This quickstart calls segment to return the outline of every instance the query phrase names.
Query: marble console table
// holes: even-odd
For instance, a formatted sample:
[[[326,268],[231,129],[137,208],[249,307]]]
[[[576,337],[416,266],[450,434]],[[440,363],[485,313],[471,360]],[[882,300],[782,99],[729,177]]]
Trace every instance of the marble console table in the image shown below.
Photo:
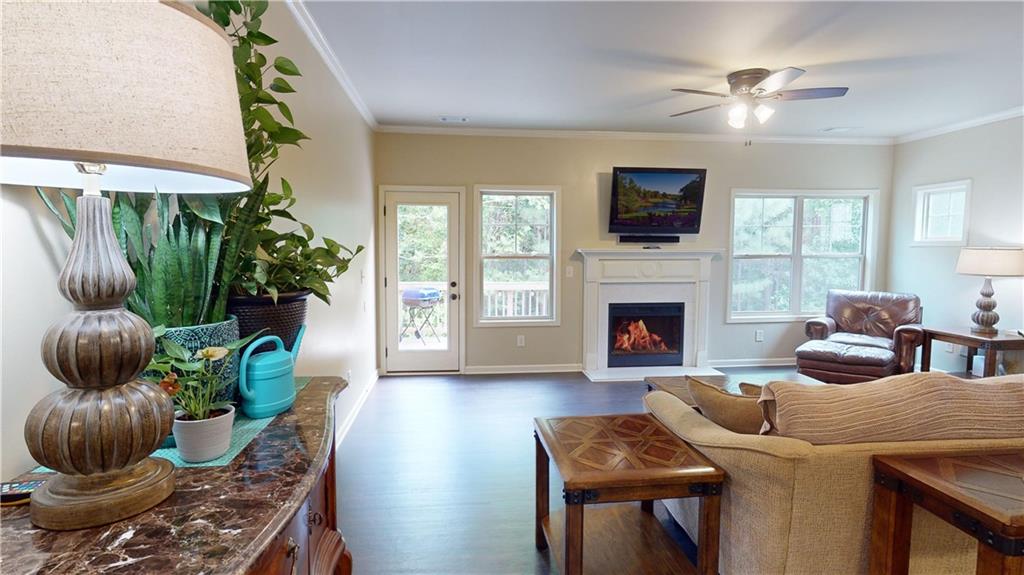
[[[0,511],[0,572],[5,574],[26,573],[247,573],[251,572],[350,573],[352,560],[337,530],[334,449],[334,402],[347,383],[341,378],[314,377],[300,393],[293,408],[275,418],[231,463],[221,467],[178,468],[174,494],[155,508],[134,517],[110,525],[77,531],[60,532],[40,530],[30,524],[28,506],[6,507]],[[18,479],[30,479],[38,476],[25,475]]]

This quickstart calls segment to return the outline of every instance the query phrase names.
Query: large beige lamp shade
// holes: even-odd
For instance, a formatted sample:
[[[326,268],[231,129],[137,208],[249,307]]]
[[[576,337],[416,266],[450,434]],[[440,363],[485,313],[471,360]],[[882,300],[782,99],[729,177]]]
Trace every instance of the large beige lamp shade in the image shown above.
[[[57,286],[75,310],[49,327],[42,343],[42,360],[49,372],[68,387],[44,398],[28,413],[24,440],[37,462],[58,472],[31,496],[31,519],[38,526],[51,529],[74,529],[107,524],[147,510],[173,493],[175,468],[168,461],[150,456],[168,434],[174,415],[170,398],[157,387],[137,379],[153,355],[154,339],[150,325],[122,307],[136,280],[113,234],[110,203],[98,190],[174,193],[228,193],[245,191],[251,186],[228,36],[191,6],[153,1],[118,2],[4,2],[2,16],[2,134],[0,138],[0,183],[86,189],[77,202],[77,233]]]
[[[967,275],[985,276],[980,293],[981,297],[975,301],[977,310],[972,314],[972,332],[984,335],[996,335],[998,331],[995,326],[999,319],[998,313],[994,311],[997,305],[994,294],[991,278],[998,276],[1024,276],[1024,249],[1019,248],[977,247],[961,248],[956,268],[957,273]]]
[[[106,163],[103,187],[108,190],[165,193],[240,192],[251,186],[230,47],[226,34],[196,10],[188,5],[153,2],[5,2],[3,11],[2,122],[2,178],[4,183],[79,188],[83,182],[73,162]]]

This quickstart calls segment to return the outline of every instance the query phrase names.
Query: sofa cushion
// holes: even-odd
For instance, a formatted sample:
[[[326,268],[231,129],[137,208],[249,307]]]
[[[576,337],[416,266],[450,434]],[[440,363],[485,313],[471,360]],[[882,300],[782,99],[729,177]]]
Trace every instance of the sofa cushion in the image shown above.
[[[856,333],[840,332],[836,332],[826,338],[826,341],[842,344],[858,346],[872,347],[892,350],[894,347],[893,339],[889,338]]]
[[[758,403],[760,388],[755,395],[752,389],[747,388],[744,395],[734,395],[717,386],[705,383],[695,379],[690,379],[688,385],[690,394],[701,413],[708,419],[722,427],[736,433],[747,434],[758,434],[764,423],[764,419]]]
[[[886,366],[895,364],[895,355],[893,350],[845,344],[824,340],[811,340],[799,346],[796,350],[796,358],[853,365],[863,365]]]
[[[1003,380],[963,380],[943,373],[927,372],[897,375],[865,383],[845,385],[806,386],[787,382],[773,382],[765,386],[759,401],[765,421],[762,433],[801,439],[816,445],[907,441],[1024,438],[1024,378]]]

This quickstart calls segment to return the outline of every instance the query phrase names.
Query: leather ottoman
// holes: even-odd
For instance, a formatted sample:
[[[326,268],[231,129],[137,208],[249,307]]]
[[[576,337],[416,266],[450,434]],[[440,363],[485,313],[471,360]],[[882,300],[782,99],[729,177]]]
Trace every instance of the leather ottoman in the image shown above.
[[[895,374],[897,366],[895,353],[890,349],[872,346],[854,345],[828,340],[811,340],[799,346],[796,350],[797,364],[799,372],[813,378],[830,383],[855,383],[873,380]]]

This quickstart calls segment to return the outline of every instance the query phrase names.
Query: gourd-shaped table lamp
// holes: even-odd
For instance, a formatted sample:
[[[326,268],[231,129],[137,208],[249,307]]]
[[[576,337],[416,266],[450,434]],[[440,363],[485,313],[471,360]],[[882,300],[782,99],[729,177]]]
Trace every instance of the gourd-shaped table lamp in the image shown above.
[[[221,29],[189,5],[152,0],[141,2],[5,2],[2,17],[2,138],[0,146],[0,181],[6,184],[85,189],[77,201],[77,232],[57,286],[63,296],[74,304],[74,311],[50,327],[42,343],[42,358],[49,372],[68,386],[42,399],[29,413],[24,434],[31,455],[41,464],[58,472],[31,496],[31,520],[39,527],[63,530],[97,526],[135,515],[159,503],[174,491],[174,468],[167,460],[150,457],[169,432],[173,418],[172,400],[155,385],[136,380],[154,354],[154,336],[147,322],[123,308],[123,301],[135,288],[135,278],[112,232],[111,203],[98,190],[143,193],[239,193],[251,187],[230,43]]]

